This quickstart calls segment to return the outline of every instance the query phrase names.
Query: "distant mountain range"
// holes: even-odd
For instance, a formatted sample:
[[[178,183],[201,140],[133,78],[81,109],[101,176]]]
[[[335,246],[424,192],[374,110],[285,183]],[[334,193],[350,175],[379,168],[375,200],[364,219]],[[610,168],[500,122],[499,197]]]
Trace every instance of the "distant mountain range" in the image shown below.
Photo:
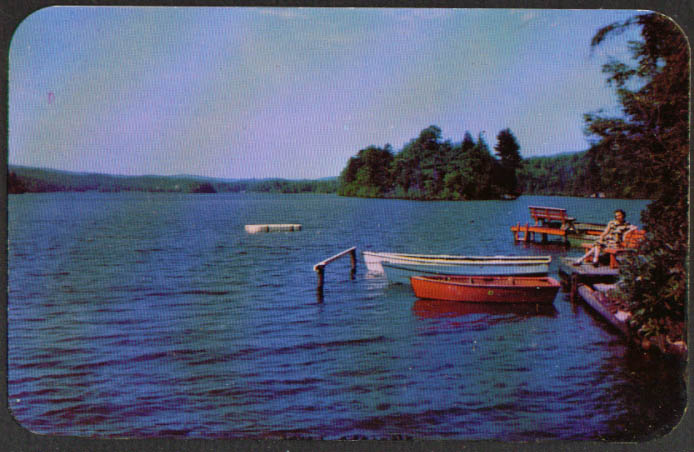
[[[77,172],[12,165],[8,165],[8,193],[13,194],[29,192],[84,192],[88,191],[109,192],[135,191],[148,192],[212,193],[221,192],[246,192],[301,193],[335,193],[337,188],[337,177],[308,180],[294,180],[274,178],[260,179],[227,179],[183,174],[172,176],[162,176],[154,175],[132,176]]]

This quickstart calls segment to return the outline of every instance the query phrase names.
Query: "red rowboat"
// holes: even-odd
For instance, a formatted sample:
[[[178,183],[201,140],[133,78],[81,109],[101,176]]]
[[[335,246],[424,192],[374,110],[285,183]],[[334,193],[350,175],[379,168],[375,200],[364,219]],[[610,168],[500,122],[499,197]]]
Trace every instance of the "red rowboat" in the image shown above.
[[[551,277],[504,276],[417,276],[411,277],[411,284],[417,298],[455,301],[476,302],[531,303],[552,303],[560,287],[559,282]]]

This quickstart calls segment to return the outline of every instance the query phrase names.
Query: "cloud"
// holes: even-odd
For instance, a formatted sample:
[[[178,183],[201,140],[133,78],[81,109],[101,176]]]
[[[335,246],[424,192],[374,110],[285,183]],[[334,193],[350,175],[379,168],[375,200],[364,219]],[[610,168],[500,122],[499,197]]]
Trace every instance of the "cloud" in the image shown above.
[[[527,24],[529,22],[533,20],[537,17],[537,13],[533,11],[523,11],[521,15],[520,16],[520,20],[523,24]]]
[[[288,20],[293,19],[301,19],[305,17],[301,13],[301,8],[289,7],[284,8],[259,8],[257,11],[260,15],[277,17]]]

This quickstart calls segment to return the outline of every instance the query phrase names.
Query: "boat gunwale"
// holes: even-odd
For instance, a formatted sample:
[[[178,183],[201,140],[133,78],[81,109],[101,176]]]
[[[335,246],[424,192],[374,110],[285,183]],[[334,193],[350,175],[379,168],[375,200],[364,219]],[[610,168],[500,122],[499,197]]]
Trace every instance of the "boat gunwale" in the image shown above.
[[[408,264],[397,265],[390,262],[382,262],[381,265],[384,269],[384,273],[391,279],[386,269],[394,270],[405,275],[400,279],[396,277],[391,280],[394,282],[399,282],[406,284],[411,282],[410,278],[414,276],[432,276],[436,277],[445,276],[511,276],[542,277],[548,275],[548,268],[537,269],[529,272],[528,267],[532,269],[533,265],[514,266],[516,270],[512,270],[505,272],[496,274],[474,273],[465,273],[466,269],[460,267],[462,266],[448,266],[448,268],[443,268],[439,264],[438,266],[422,264],[416,266]],[[534,266],[540,266],[545,267],[546,264],[534,264]],[[495,270],[500,267],[490,267],[490,271]]]
[[[587,229],[596,230],[601,230],[601,231],[605,229],[607,225],[605,224],[600,223],[580,222],[574,222],[573,225],[577,228],[582,227]]]
[[[453,268],[460,268],[465,266],[463,265],[456,265],[453,261],[449,261],[444,264],[431,262],[398,262],[385,261],[380,262],[381,266],[389,267],[402,270],[413,270],[413,267],[419,266],[425,268],[444,268],[448,267]],[[543,266],[547,265],[547,269],[537,273],[548,273],[549,263],[543,262],[519,262],[513,264],[512,268],[520,268],[536,266]],[[508,263],[498,262],[489,262],[481,263],[476,263],[476,264],[493,268],[508,266]],[[474,267],[473,263],[468,262],[466,266],[470,267]],[[440,274],[447,274],[444,272],[437,272]]]
[[[391,259],[396,259],[408,262],[414,262],[423,264],[448,263],[476,264],[481,263],[487,265],[508,265],[509,263],[518,264],[528,264],[532,265],[549,263],[553,260],[551,256],[504,256],[500,255],[494,256],[464,256],[442,255],[406,254],[383,252],[362,251],[362,255]]]
[[[552,288],[560,288],[561,286],[558,280],[551,277],[516,276],[503,276],[495,277],[495,279],[502,278],[510,278],[543,279],[549,284],[527,285],[507,285],[485,284],[476,284],[472,282],[461,282],[449,280],[441,280],[440,277],[446,277],[446,274],[438,277],[424,276],[412,276],[410,280],[414,280],[437,283],[444,285],[451,285],[463,287],[485,288],[506,289],[523,289]],[[483,275],[475,276],[455,275],[454,277],[464,278],[469,277],[472,281],[472,278],[483,278]]]

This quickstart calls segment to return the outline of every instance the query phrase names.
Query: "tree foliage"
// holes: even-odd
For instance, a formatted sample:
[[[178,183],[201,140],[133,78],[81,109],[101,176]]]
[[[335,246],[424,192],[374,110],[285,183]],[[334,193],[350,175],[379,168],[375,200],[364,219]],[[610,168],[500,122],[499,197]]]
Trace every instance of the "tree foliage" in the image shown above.
[[[190,190],[192,194],[193,193],[199,193],[206,194],[217,193],[217,191],[213,186],[213,185],[207,182],[203,182],[198,184]]]
[[[615,88],[622,107],[622,116],[610,117],[595,113],[586,115],[587,133],[597,139],[588,154],[598,163],[608,162],[613,171],[609,178],[638,187],[638,194],[648,194],[653,200],[642,215],[642,221],[648,234],[639,256],[632,259],[623,267],[622,292],[636,314],[635,324],[643,335],[669,334],[674,337],[683,334],[674,330],[672,324],[684,322],[686,295],[686,261],[688,232],[689,74],[689,50],[685,36],[669,18],[656,13],[637,15],[624,22],[611,24],[598,32],[591,43],[593,47],[601,45],[608,38],[634,28],[640,29],[641,41],[630,42],[632,62],[611,61],[602,69],[608,76],[607,82]]]
[[[337,189],[337,178],[318,180],[254,179],[231,180],[202,178],[195,176],[119,176],[103,174],[86,174],[18,166],[10,167],[8,178],[8,193],[12,194],[28,192],[32,193],[55,192],[85,192],[89,191],[110,192],[188,193],[230,193],[251,192],[274,193],[335,193]]]
[[[8,173],[8,194],[18,194],[25,193],[27,190],[23,180],[19,177],[17,175],[14,171]]]
[[[342,183],[338,189],[338,194],[345,196],[372,197],[377,197],[382,195],[387,191],[390,184],[390,176],[388,169],[393,159],[393,155],[390,145],[386,145],[385,148],[378,148],[374,146],[369,147],[360,151],[356,157],[351,157],[341,176]]]
[[[524,160],[517,172],[518,187],[516,191],[528,194],[575,196],[583,197],[601,195],[612,197],[627,197],[620,193],[615,193],[606,176],[603,182],[596,181],[596,178],[600,178],[609,171],[609,167],[595,168],[586,151],[575,153],[541,157],[532,157]]]
[[[346,196],[403,198],[408,199],[431,200],[495,199],[508,191],[508,175],[503,168],[516,169],[521,163],[518,144],[508,128],[504,134],[505,139],[510,136],[517,147],[509,151],[508,142],[503,146],[503,163],[492,156],[488,146],[480,133],[476,142],[467,131],[461,143],[454,143],[442,140],[442,131],[438,126],[432,125],[421,131],[418,137],[410,141],[396,154],[389,145],[382,149],[373,146],[360,150],[355,157],[350,158],[339,179],[338,194]]]
[[[500,158],[501,175],[508,192],[512,193],[516,191],[518,181],[517,180],[516,171],[520,168],[522,160],[521,156],[519,152],[520,146],[511,131],[507,128],[499,132],[497,139],[497,144],[495,147],[495,154]]]

